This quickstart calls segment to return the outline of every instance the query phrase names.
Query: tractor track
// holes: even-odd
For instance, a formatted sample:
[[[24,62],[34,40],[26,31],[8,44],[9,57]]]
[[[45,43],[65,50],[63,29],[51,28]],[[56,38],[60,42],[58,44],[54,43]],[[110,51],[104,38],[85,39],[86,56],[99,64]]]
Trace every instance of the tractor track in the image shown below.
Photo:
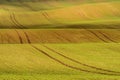
[[[55,20],[51,19],[48,13],[44,11],[43,13],[42,11],[42,14],[45,18],[47,20],[54,25],[58,24],[57,25],[57,27],[59,23],[61,25],[63,24]]]
[[[13,19],[18,27],[18,28],[22,29],[26,29],[26,27],[22,25],[16,20],[15,15],[13,12],[12,15]]]
[[[28,43],[30,44],[31,42],[28,35],[23,29],[27,29],[27,28],[19,23],[16,19],[14,13],[12,13],[12,15],[13,21],[16,26],[21,29],[26,37]],[[22,40],[22,38],[19,33],[20,41]],[[23,42],[22,41],[22,43],[23,43]]]
[[[23,44],[23,41],[21,36],[17,30],[15,28],[15,31],[17,34],[19,38],[21,44]],[[12,22],[12,24],[13,22],[16,27],[17,27],[17,25],[14,20],[11,14],[10,13],[10,18]]]
[[[103,33],[99,31],[96,31],[105,37],[107,39],[108,39],[107,41],[102,38],[99,36],[94,32],[89,29],[84,28],[86,27],[81,26],[83,29],[93,34],[94,35],[100,40],[106,43],[110,43],[108,41],[108,40],[112,42],[117,43],[119,43],[113,40]]]
[[[52,22],[51,21],[47,13],[48,12],[42,12],[42,14],[45,18],[46,19],[51,23],[54,23]]]
[[[109,42],[105,40],[97,35],[97,34],[90,30],[86,29],[85,30],[91,33],[97,37],[97,38],[106,43],[107,43]]]
[[[31,45],[31,47],[32,47],[46,56],[55,61],[61,64],[62,65],[72,69],[85,72],[97,74],[108,75],[120,76],[120,74],[114,74],[110,73],[98,72],[86,70],[73,66],[72,66],[61,61],[56,58],[53,57],[44,51],[40,49],[35,46]]]
[[[25,31],[24,33],[29,44],[31,44],[31,40],[30,40],[28,35]]]
[[[44,11],[40,13],[44,16],[46,20],[53,24],[58,23],[57,21],[53,20],[52,21],[48,13]],[[28,5],[24,4],[23,3],[23,1],[22,3],[20,0],[21,4],[26,5],[25,6],[33,11],[38,11],[38,10],[34,9]],[[39,10],[41,11],[43,10],[41,9]]]
[[[109,72],[118,73],[120,74],[120,72],[109,70],[101,68],[100,68],[86,64],[78,61],[74,59],[64,55],[48,47],[44,45],[41,46],[43,46],[49,50],[65,58],[71,61],[84,66],[92,68],[98,70]]]
[[[63,39],[63,40],[67,40],[68,42],[71,42],[72,41],[62,36],[59,34],[60,33],[54,32],[58,37],[61,37],[61,38],[58,38],[62,40]],[[62,39],[61,38],[62,38]]]
[[[117,42],[113,40],[103,33],[99,31],[97,31],[101,34],[107,39],[112,42],[117,43]]]
[[[21,44],[23,44],[23,41],[21,36],[17,30],[15,30],[18,35],[19,39]]]
[[[12,18],[13,16],[14,23],[18,28],[23,29],[28,29],[23,25],[22,25],[16,20],[15,15],[16,14],[12,13]],[[49,15],[48,16],[47,12],[43,12],[42,15],[50,22],[54,24],[54,22],[50,20]],[[23,32],[26,37],[28,43],[29,43],[30,45],[31,41],[27,33],[23,30]],[[59,37],[60,35],[56,33]],[[67,39],[65,39],[68,41],[71,41]]]

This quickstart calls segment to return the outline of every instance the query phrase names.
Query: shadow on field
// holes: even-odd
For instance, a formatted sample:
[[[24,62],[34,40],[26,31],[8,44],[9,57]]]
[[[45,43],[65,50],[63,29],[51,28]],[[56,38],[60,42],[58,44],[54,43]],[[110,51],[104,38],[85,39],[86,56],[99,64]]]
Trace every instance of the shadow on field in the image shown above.
[[[46,24],[42,25],[22,25],[25,26],[26,28],[24,28],[22,28],[23,29],[24,29],[28,28],[27,29],[120,29],[120,24],[107,24],[109,25],[105,24],[83,24],[75,25],[77,24],[73,25],[69,25],[55,24]],[[15,27],[15,25],[10,26],[6,26],[0,25],[0,29],[21,29],[20,27]]]

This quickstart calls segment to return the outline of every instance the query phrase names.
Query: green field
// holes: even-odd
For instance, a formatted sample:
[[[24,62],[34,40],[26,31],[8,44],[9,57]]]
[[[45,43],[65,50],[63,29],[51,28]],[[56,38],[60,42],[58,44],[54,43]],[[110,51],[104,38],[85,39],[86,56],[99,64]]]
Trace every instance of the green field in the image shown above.
[[[5,1],[0,0],[0,80],[120,80],[120,22],[120,0],[62,0],[3,0]]]
[[[120,77],[119,76],[120,72],[119,65],[120,56],[119,51],[120,44],[118,43],[93,43],[83,43],[79,44],[34,44],[26,44],[20,45],[22,44],[12,44],[14,45],[8,44],[0,45],[1,56],[0,57],[0,69],[1,73],[0,78],[3,79],[11,79],[9,80],[18,79],[27,79],[32,80],[37,79],[50,80],[54,79],[55,80],[67,79],[72,80],[81,79],[90,80],[88,79],[97,80],[95,79],[104,80],[115,80],[113,79],[119,80]],[[78,63],[74,62],[76,61],[80,62]],[[20,52],[18,51],[22,51],[22,53]],[[72,59],[74,60],[69,60]],[[84,70],[86,71],[81,71]]]
[[[86,28],[86,24],[88,29],[90,24],[90,28],[96,28],[96,26],[102,25],[99,27],[98,28],[119,28],[120,18],[120,1],[112,1],[94,2],[90,2],[92,3],[87,2],[83,4],[82,2],[76,1],[75,3],[68,1],[69,2],[63,1],[62,2],[56,1],[50,1],[52,2],[47,1],[30,3],[31,2],[22,2],[22,3],[12,1],[14,2],[9,2],[9,4],[1,3],[2,4],[0,7],[1,7],[0,12],[1,10],[0,17],[1,15],[0,19],[1,25],[0,23],[1,28],[29,28],[33,29],[45,28],[72,28],[70,27],[75,28]],[[38,6],[38,10],[37,11],[35,6]],[[59,5],[63,7],[57,8],[55,7],[59,7]],[[49,9],[52,5],[53,9]],[[4,24],[4,21],[6,21],[6,24]],[[12,4],[14,5],[10,5],[10,3]],[[22,5],[23,4],[25,5]],[[28,6],[25,6],[26,5]],[[69,6],[66,6],[67,5]],[[44,8],[45,7],[47,8]],[[92,26],[94,27],[91,27]],[[107,27],[104,27],[105,26]]]

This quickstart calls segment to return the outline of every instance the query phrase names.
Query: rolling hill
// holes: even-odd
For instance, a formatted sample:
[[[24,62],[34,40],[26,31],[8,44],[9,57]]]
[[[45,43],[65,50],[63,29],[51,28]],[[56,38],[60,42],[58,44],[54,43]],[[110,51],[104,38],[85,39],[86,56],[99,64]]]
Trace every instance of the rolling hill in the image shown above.
[[[0,80],[120,80],[120,49],[120,0],[0,0]]]
[[[62,3],[60,3],[61,6],[64,6],[60,8],[55,8],[58,7],[59,5],[56,4],[56,3],[59,3],[59,2],[53,3],[53,1],[51,3],[53,4],[56,4],[56,5],[53,6],[54,7],[54,9],[47,9],[51,7],[51,5],[47,5],[47,2],[42,3],[40,2],[40,4],[32,3],[32,5],[35,4],[35,6],[42,4],[43,6],[39,6],[38,10],[36,10],[37,8],[36,7],[33,7],[28,4],[28,6],[20,5],[18,7],[17,5],[5,5],[4,4],[1,6],[0,23],[1,28],[20,28],[20,27],[15,27],[15,26],[18,26],[18,25],[21,26],[21,28],[23,28],[23,26],[27,28],[74,28],[74,27],[76,28],[77,25],[77,28],[81,28],[82,25],[84,29],[84,24],[86,26],[86,23],[87,25],[94,26],[92,28],[97,28],[95,26],[104,25],[101,27],[100,28],[104,28],[104,26],[108,26],[113,28],[119,28],[119,22],[120,21],[119,18],[120,18],[120,6],[119,6],[120,2],[119,1],[106,1],[106,2],[103,1],[104,2],[94,3],[93,1],[92,3],[88,3],[87,1],[86,3],[83,4],[79,2],[79,4],[77,4],[76,5],[74,4],[72,5],[71,4],[66,2],[66,3],[62,4]],[[43,6],[48,6],[48,8],[44,8]],[[66,7],[65,4],[70,6],[69,6]],[[6,21],[6,24],[4,24],[4,21]],[[18,4],[22,4],[22,3],[18,3]],[[44,9],[41,9],[41,8],[44,8]],[[88,26],[87,28],[89,28]]]

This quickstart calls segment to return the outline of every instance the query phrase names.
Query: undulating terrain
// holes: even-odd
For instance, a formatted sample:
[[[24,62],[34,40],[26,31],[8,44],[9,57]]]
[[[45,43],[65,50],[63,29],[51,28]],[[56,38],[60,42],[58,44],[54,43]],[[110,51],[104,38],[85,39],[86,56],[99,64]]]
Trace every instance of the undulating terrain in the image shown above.
[[[120,80],[120,0],[0,0],[0,80]]]

